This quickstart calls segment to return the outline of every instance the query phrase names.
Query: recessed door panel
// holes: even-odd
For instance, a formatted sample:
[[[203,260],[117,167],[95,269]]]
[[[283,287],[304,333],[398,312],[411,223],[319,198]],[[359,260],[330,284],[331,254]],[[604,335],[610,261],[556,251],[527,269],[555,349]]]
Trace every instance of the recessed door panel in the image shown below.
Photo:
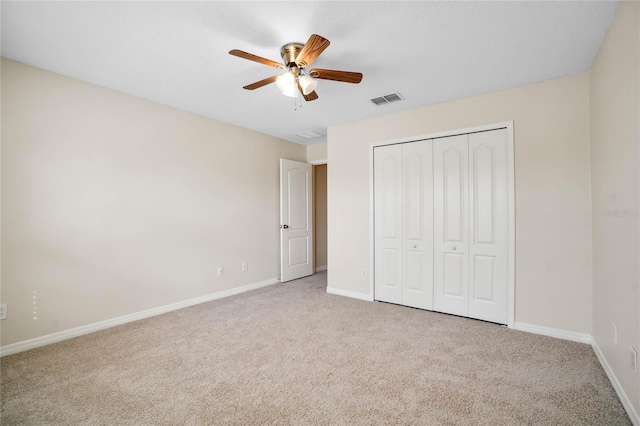
[[[405,237],[409,240],[422,240],[424,231],[424,225],[423,221],[424,215],[424,160],[423,155],[414,151],[405,155],[405,170],[406,212]]]
[[[462,135],[433,140],[434,169],[434,310],[464,316],[469,314],[468,297],[468,184],[468,135]]]
[[[401,265],[401,254],[399,250],[395,249],[383,249],[382,264],[382,277],[383,281],[382,284],[386,287],[390,287],[394,289],[400,290],[401,286],[399,281]]]
[[[476,195],[474,199],[472,212],[474,221],[474,243],[494,243],[493,231],[494,227],[496,201],[495,198],[494,169],[495,165],[494,154],[494,150],[484,143],[472,149],[471,165],[473,168],[472,180],[473,184],[472,193]]]
[[[410,291],[419,292],[423,292],[425,289],[425,275],[426,271],[423,270],[424,256],[421,251],[407,250],[405,254],[406,273],[405,278],[405,289]]]
[[[288,267],[294,267],[302,265],[306,265],[309,261],[308,245],[308,236],[302,236],[298,237],[288,238],[289,248],[289,258]]]
[[[289,201],[287,208],[288,208],[289,221],[288,226],[291,231],[309,230],[309,224],[307,212],[307,202],[306,198],[310,195],[306,189],[309,185],[310,174],[305,170],[298,168],[288,171]]]
[[[473,301],[495,302],[494,296],[495,292],[494,288],[495,282],[495,257],[489,256],[475,255],[472,262],[473,274],[473,287],[472,291]]]
[[[443,153],[442,157],[443,187],[442,192],[444,199],[444,212],[443,216],[445,233],[444,237],[445,241],[461,241],[462,237],[463,217],[462,210],[463,198],[466,194],[463,193],[463,188],[466,172],[462,170],[463,164],[463,156],[466,157],[466,151],[454,146],[452,146]]]
[[[381,195],[382,199],[382,208],[385,210],[382,212],[383,230],[383,237],[386,239],[395,239],[400,237],[399,231],[401,223],[398,216],[399,212],[400,193],[399,188],[398,176],[400,172],[400,159],[394,156],[387,155],[382,161],[382,191]]]
[[[443,278],[444,288],[444,295],[448,297],[452,297],[463,298],[463,277],[462,275],[464,262],[463,255],[460,254],[444,253],[444,274]]]
[[[402,145],[390,145],[374,148],[374,222],[375,226],[374,251],[374,300],[402,304],[402,289],[404,262],[402,253],[403,249],[402,166]]]

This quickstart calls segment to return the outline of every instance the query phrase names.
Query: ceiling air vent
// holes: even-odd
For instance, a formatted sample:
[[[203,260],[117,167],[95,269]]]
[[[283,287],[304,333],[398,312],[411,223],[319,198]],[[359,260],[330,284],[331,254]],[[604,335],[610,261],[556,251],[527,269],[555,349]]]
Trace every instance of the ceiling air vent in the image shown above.
[[[307,139],[312,139],[317,138],[322,136],[324,136],[311,130],[296,134],[296,136]]]
[[[386,95],[379,97],[377,97],[370,100],[374,103],[374,104],[378,106],[398,101],[403,100],[399,93],[393,93],[391,94]]]

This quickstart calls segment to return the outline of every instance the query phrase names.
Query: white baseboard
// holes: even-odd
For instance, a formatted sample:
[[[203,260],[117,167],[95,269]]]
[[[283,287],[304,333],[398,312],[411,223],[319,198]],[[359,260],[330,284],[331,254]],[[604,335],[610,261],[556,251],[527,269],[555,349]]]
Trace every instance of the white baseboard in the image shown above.
[[[633,406],[629,398],[622,387],[599,347],[594,339],[592,339],[591,345],[600,363],[613,386],[632,423],[635,426],[640,426],[640,416]]]
[[[97,331],[143,319],[203,303],[231,296],[256,289],[279,283],[278,278],[258,282],[235,288],[214,293],[207,295],[186,300],[114,318],[43,336],[7,345],[0,347],[0,356],[5,356],[54,343],[91,333]]]
[[[553,337],[576,342],[590,344],[592,341],[592,337],[588,334],[575,332],[547,327],[523,323],[519,322],[515,322],[514,327],[517,330]]]
[[[319,266],[315,268],[315,272],[317,272],[326,271],[327,269],[327,265],[322,265],[324,266]]]
[[[368,301],[373,301],[373,299],[370,295],[362,293],[349,291],[330,287],[327,287],[326,292],[332,294],[347,297]]]

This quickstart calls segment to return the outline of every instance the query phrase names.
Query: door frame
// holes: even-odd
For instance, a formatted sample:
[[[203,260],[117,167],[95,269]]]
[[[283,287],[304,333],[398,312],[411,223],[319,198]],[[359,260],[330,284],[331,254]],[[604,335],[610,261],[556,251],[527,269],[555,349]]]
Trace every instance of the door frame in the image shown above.
[[[374,301],[375,257],[374,186],[374,148],[380,146],[399,144],[466,134],[502,129],[506,129],[507,135],[507,170],[508,242],[507,257],[508,265],[507,288],[507,326],[515,329],[515,185],[514,128],[513,120],[485,125],[444,131],[396,139],[369,143],[369,262],[368,267],[369,273],[369,295],[368,300]]]

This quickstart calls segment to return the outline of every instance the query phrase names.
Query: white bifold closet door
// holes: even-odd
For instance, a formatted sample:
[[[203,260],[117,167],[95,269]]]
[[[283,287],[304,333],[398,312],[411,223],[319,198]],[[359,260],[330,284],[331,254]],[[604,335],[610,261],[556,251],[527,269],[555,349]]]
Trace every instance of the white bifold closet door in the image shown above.
[[[374,185],[375,245],[375,294],[377,300],[425,309],[433,309],[433,168],[432,141],[420,141],[409,143],[376,147],[374,157]]]
[[[506,129],[494,130],[434,140],[434,309],[438,311],[506,324],[507,320],[508,231]]]
[[[375,147],[374,166],[375,264],[375,295],[377,300],[425,309],[433,309],[433,173],[432,142],[428,140],[380,147]]]
[[[374,148],[374,263],[374,284],[375,300],[383,301],[506,324],[508,313],[507,289],[508,263],[508,217],[507,136],[506,129],[496,130]]]

